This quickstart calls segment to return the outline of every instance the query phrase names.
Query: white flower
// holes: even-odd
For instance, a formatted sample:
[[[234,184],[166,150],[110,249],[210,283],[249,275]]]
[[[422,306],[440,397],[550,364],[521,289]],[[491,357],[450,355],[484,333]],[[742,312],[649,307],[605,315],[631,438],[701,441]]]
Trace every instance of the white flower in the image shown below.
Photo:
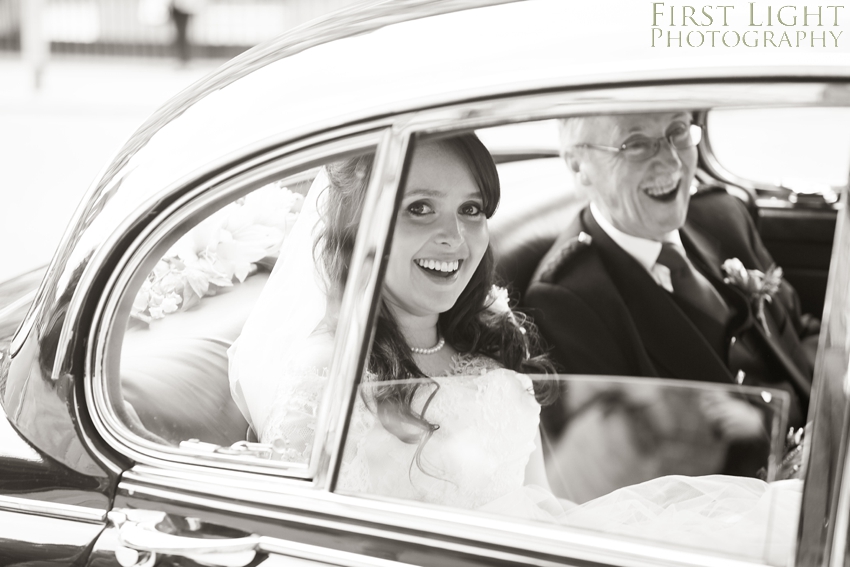
[[[234,280],[241,282],[258,270],[258,264],[273,266],[283,241],[295,222],[303,204],[303,196],[290,191],[276,182],[265,186],[219,210],[205,219],[180,238],[156,265],[135,297],[131,312],[131,317],[147,322],[177,311],[190,309],[206,296],[216,294],[220,289],[234,285]]]
[[[730,258],[723,262],[722,268],[726,276],[723,281],[727,284],[737,287],[749,300],[757,318],[762,325],[765,333],[770,337],[770,333],[765,314],[765,303],[771,303],[774,295],[778,292],[781,286],[783,273],[782,269],[774,264],[765,273],[758,270],[748,270],[738,258]]]
[[[497,314],[510,313],[511,309],[509,305],[509,297],[507,289],[502,287],[492,285],[487,298],[486,303],[488,310],[489,310]]]
[[[748,271],[740,260],[736,257],[725,260],[722,265],[722,271],[726,274],[728,279],[736,285],[743,287],[748,287],[749,281],[749,275]]]
[[[163,299],[160,305],[164,314],[172,313],[177,311],[179,305],[182,301],[182,298],[175,292],[169,292]]]

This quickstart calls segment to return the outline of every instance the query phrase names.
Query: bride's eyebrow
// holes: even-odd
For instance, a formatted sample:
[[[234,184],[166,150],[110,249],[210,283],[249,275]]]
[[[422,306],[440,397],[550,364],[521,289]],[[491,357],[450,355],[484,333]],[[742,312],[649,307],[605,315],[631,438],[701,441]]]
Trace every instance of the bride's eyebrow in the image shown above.
[[[445,196],[445,193],[441,191],[432,189],[426,189],[415,189],[405,192],[404,198],[407,198],[415,196],[426,197],[441,197]]]
[[[445,192],[433,189],[426,189],[415,189],[408,191],[406,191],[403,197],[406,199],[412,197],[428,197],[437,198],[446,196]],[[463,197],[464,199],[473,200],[482,198],[480,191],[472,191]]]

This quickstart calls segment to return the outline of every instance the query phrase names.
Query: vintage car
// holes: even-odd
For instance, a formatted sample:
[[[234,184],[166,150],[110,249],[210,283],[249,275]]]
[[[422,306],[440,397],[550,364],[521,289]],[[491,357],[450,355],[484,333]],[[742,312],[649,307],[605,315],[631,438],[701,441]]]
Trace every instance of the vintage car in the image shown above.
[[[611,565],[842,565],[848,558],[850,487],[847,475],[850,246],[846,191],[850,164],[850,69],[845,48],[746,53],[734,48],[698,52],[650,46],[649,3],[625,3],[618,11],[599,3],[540,0],[512,2],[406,0],[379,2],[313,22],[238,57],[169,101],[132,136],[93,184],[48,267],[0,285],[0,398],[5,416],[0,425],[0,562],[4,565],[215,565]],[[764,502],[762,531],[750,547],[729,552],[720,540],[736,537],[727,530],[714,538],[682,540],[665,531],[649,535],[607,528],[605,517],[591,525],[561,525],[479,510],[348,491],[340,484],[340,470],[374,326],[400,193],[415,140],[475,130],[498,164],[503,198],[489,225],[497,266],[513,302],[519,305],[536,266],[563,228],[586,204],[559,154],[557,120],[568,116],[650,111],[686,111],[702,129],[695,197],[705,190],[729,192],[746,206],[766,246],[799,294],[803,310],[822,320],[807,429],[797,461],[785,472],[787,395],[757,386],[611,377],[541,376],[584,394],[600,386],[673,400],[679,411],[662,425],[665,454],[642,454],[630,441],[647,436],[622,422],[616,449],[597,443],[595,426],[618,414],[615,405],[596,413],[566,448],[549,447],[547,467],[556,496],[578,502],[663,475],[706,475],[722,472],[716,436],[707,435],[690,401],[705,395],[736,397],[757,408],[769,445],[762,476],[771,481],[804,472],[801,498]],[[374,157],[339,318],[328,382],[306,452],[259,441],[230,392],[227,353],[255,305],[310,187],[326,164],[361,154]],[[792,523],[782,542],[772,541],[774,521]]]

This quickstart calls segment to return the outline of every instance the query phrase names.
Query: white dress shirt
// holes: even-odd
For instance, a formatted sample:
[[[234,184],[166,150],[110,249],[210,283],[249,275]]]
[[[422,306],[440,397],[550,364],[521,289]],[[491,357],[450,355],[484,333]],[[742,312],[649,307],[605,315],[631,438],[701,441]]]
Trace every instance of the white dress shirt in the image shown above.
[[[644,267],[657,284],[672,294],[673,290],[669,269],[665,266],[657,263],[662,247],[662,242],[669,242],[678,246],[684,255],[684,249],[678,229],[670,232],[662,236],[662,241],[651,240],[627,234],[614,227],[612,223],[608,221],[595,204],[591,202],[590,209],[591,213],[604,232],[617,244]]]

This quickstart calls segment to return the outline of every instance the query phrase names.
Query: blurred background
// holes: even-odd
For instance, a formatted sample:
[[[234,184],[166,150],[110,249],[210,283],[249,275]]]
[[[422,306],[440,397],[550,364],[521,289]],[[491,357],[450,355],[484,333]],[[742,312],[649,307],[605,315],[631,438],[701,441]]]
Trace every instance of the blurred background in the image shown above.
[[[101,169],[139,125],[165,101],[227,60],[261,42],[326,13],[358,3],[363,0],[0,0],[0,281],[48,262],[77,204]]]

